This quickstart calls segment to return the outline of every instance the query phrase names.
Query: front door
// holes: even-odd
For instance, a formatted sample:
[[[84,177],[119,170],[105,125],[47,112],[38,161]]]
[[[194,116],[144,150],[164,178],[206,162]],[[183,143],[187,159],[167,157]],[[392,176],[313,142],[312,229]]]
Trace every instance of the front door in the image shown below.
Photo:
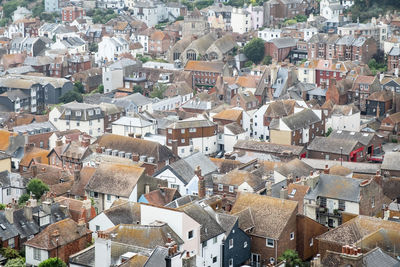
[[[260,261],[260,254],[256,254],[252,253],[251,258],[251,266],[255,267],[259,267],[261,266]]]

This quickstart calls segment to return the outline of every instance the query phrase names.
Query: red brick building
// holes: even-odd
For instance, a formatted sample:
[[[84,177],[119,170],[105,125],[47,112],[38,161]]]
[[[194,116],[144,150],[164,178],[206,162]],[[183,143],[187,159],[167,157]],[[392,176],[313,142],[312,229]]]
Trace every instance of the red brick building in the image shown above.
[[[290,37],[285,37],[281,38],[277,38],[273,39],[268,42],[265,43],[265,55],[271,56],[274,60],[279,62],[283,61],[288,57],[291,50],[296,49],[297,45],[296,40]]]
[[[389,53],[387,58],[388,62],[388,71],[394,71],[397,67],[398,69],[399,64],[400,54],[400,48],[396,47],[393,47]]]
[[[330,35],[322,33],[319,33],[313,36],[312,36],[308,42],[307,48],[308,52],[308,58],[309,60],[316,59],[333,59],[337,58],[336,47],[336,42],[340,39],[339,35],[335,34]]]
[[[188,61],[186,65],[184,70],[191,72],[192,78],[192,88],[207,88],[209,89],[214,88],[218,77],[223,75],[224,73],[225,66],[223,62],[219,62],[197,61]]]
[[[62,15],[61,18],[63,22],[72,22],[76,19],[84,17],[86,14],[85,10],[83,8],[75,6],[67,6],[62,9],[61,14]]]
[[[157,30],[152,33],[149,38],[148,52],[153,55],[157,56],[162,55],[166,52],[167,52],[170,47],[174,44],[172,39],[170,35],[163,32],[164,31]]]

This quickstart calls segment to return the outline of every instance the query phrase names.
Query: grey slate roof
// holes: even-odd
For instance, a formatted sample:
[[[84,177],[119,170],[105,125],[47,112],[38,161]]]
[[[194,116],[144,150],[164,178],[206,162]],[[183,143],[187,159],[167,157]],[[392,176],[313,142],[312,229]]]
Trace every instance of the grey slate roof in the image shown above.
[[[319,197],[323,197],[354,202],[360,202],[360,184],[365,180],[359,179],[349,178],[341,176],[322,174],[320,174],[318,183],[315,188],[310,190],[304,197],[306,199],[316,200],[318,196]]]
[[[1,224],[6,227],[5,228],[3,231],[3,228],[0,228],[0,239],[3,241],[7,240],[16,236],[18,236],[19,233],[16,227],[15,228],[15,224],[10,224],[6,218],[5,216],[5,212],[4,211],[0,212],[0,224]]]
[[[30,134],[32,132],[39,133],[48,132],[52,132],[57,130],[55,126],[49,121],[45,121],[47,122],[35,122],[30,124],[18,126],[13,127],[13,132],[18,132],[24,133],[26,132]]]
[[[282,48],[295,47],[297,43],[297,40],[291,37],[284,37],[280,38],[275,38],[270,41],[278,48]]]
[[[400,48],[398,47],[394,47],[390,50],[389,55],[390,56],[399,56],[400,54]]]
[[[374,137],[376,135],[373,133],[359,132],[343,131],[332,131],[328,138],[333,138],[339,140],[350,140],[357,141],[364,145],[368,145]]]
[[[307,150],[332,153],[338,154],[342,153],[344,155],[348,155],[352,151],[353,151],[355,146],[357,145],[358,141],[346,139],[342,140],[342,139],[338,140],[338,139],[326,137],[316,136],[307,147]],[[342,147],[342,152],[340,148],[340,147]]]
[[[400,170],[400,152],[386,152],[381,167],[384,170]]]
[[[293,160],[276,168],[275,171],[281,174],[286,177],[291,174],[292,174],[294,179],[296,176],[300,178],[304,176],[308,176],[311,170],[312,172],[313,168],[304,162],[298,159],[293,159]]]
[[[136,224],[139,220],[140,222],[140,204],[135,202],[128,201],[126,202],[116,206],[112,206],[112,207],[104,211],[103,212],[114,225],[123,224]]]
[[[363,266],[368,267],[382,266],[389,267],[395,267],[400,266],[400,262],[390,256],[381,250],[382,249],[378,247],[374,249],[365,254],[363,258]]]
[[[165,259],[168,254],[168,248],[157,246],[153,251],[148,259],[144,265],[144,267],[156,267],[163,266],[167,263],[165,263]]]
[[[307,127],[321,120],[319,118],[311,109],[304,109],[304,110],[282,118],[281,120],[292,130],[302,129]],[[270,125],[271,130],[274,127]],[[277,121],[280,119],[272,119]],[[274,123],[272,122],[271,121],[271,125]]]
[[[165,206],[165,207],[172,208],[177,208],[181,206],[185,205],[194,201],[198,200],[198,197],[193,195],[188,195],[181,197],[171,202],[166,205]]]

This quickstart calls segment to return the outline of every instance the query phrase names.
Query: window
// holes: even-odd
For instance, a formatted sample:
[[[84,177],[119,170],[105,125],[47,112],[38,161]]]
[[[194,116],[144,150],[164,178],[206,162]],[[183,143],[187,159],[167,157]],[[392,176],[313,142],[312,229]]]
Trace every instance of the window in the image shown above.
[[[111,201],[111,195],[109,194],[107,194],[107,201]]]
[[[42,141],[41,140],[39,145],[41,149],[42,148],[44,147],[44,142]]]
[[[203,247],[206,247],[207,245],[207,240],[203,242]]]
[[[267,238],[266,242],[266,246],[269,247],[274,247],[274,240],[269,238]]]
[[[217,242],[217,237],[214,237],[213,240],[213,244],[216,244]]]
[[[76,122],[76,126],[80,126],[80,122]]]
[[[6,190],[7,196],[11,195],[11,188],[7,188]]]
[[[96,192],[92,192],[94,191],[90,192],[90,196],[94,198],[98,198],[98,193]]]
[[[217,256],[213,257],[213,263],[216,263],[217,261]]]
[[[233,260],[231,257],[229,260],[229,267],[233,267]]]
[[[294,236],[295,236],[294,232],[291,232],[290,235],[290,240],[294,240]]]
[[[371,207],[374,208],[375,206],[375,199],[373,196],[371,199]]]
[[[100,230],[100,226],[98,225],[95,226],[96,231],[99,231]]]
[[[181,139],[181,143],[185,143],[185,139]]]
[[[193,238],[194,237],[194,233],[192,229],[191,231],[188,232],[188,238],[189,240]]]
[[[234,192],[234,186],[229,186],[229,192],[232,193]]]
[[[196,132],[196,128],[191,128],[190,127],[189,132]]]
[[[38,261],[41,261],[41,253],[40,249],[34,248],[33,249],[33,258]]]
[[[247,241],[245,241],[243,245],[244,248],[246,248],[248,244],[247,245]]]
[[[184,134],[185,133],[185,129],[181,129],[181,133]]]
[[[229,242],[229,249],[233,248],[233,239],[230,239]]]
[[[96,109],[95,112],[98,116],[101,112],[100,109]]]
[[[223,191],[223,184],[218,184],[218,191]]]
[[[310,247],[314,246],[313,245],[313,238],[311,238],[310,241]]]

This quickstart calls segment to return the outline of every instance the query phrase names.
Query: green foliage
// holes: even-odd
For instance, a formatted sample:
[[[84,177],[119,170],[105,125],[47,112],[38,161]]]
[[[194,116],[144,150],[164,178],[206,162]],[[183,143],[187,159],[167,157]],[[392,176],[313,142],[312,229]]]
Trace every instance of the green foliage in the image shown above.
[[[138,55],[136,56],[138,60],[139,60],[143,63],[145,63],[151,60],[151,58],[144,56],[140,54],[136,54]]]
[[[0,20],[0,27],[4,27],[5,26],[8,24],[9,20],[8,18],[4,18]]]
[[[299,257],[297,252],[293,250],[287,249],[289,250],[285,250],[283,254],[278,259],[278,261],[286,261],[286,262],[285,266],[290,267],[300,267],[304,266],[304,264]]]
[[[378,17],[378,15],[385,15],[388,11],[393,12],[393,10],[400,9],[400,0],[355,0],[354,4],[351,8],[346,11],[351,12],[353,21],[356,22],[359,17],[360,22],[365,22],[369,21],[373,17]]]
[[[244,63],[246,64],[244,66],[247,68],[253,67],[252,66],[254,63],[250,60]]]
[[[332,133],[333,130],[330,126],[325,134],[326,138],[327,137]]]
[[[100,93],[104,93],[104,85],[102,84],[98,86],[98,92]]]
[[[245,2],[244,0],[229,0],[228,5],[235,7],[243,7],[243,6]]]
[[[5,258],[10,259],[14,259],[20,257],[19,252],[16,250],[9,247],[5,247],[1,249],[1,253]]]
[[[27,189],[28,193],[33,193],[36,199],[40,199],[43,194],[48,191],[49,191],[49,187],[42,181],[40,179],[34,178],[35,179],[31,179],[27,185]]]
[[[83,102],[83,98],[81,94],[78,92],[74,90],[73,90],[66,92],[64,95],[59,98],[59,101],[63,103],[67,103],[75,101],[79,102]]]
[[[176,19],[176,21],[183,21],[184,20],[184,16],[178,16]]]
[[[284,21],[284,25],[292,25],[297,23],[298,22],[294,19],[288,19]]]
[[[3,16],[6,18],[11,18],[13,13],[21,3],[21,1],[9,1],[11,2],[7,2],[2,5],[3,7]]]
[[[30,195],[26,193],[22,195],[21,195],[18,201],[18,202],[20,205],[25,203],[25,202],[29,200],[30,196]]]
[[[83,84],[79,81],[78,81],[74,83],[74,90],[78,92],[79,93],[85,93],[85,90]]]
[[[381,72],[386,72],[387,70],[387,65],[385,61],[380,60],[379,56],[377,55],[376,57],[371,59],[368,63],[368,65],[373,75],[376,75],[378,71]],[[377,59],[382,62],[379,62],[375,59]]]
[[[106,9],[108,10],[98,8],[94,10],[93,15],[92,12],[86,14],[89,16],[92,15],[93,23],[98,24],[104,24],[111,20],[115,18],[119,15],[112,10],[113,9]]]
[[[302,15],[300,14],[295,16],[295,20],[298,22],[305,22],[307,21],[307,17],[306,15]]]
[[[398,140],[396,138],[392,138],[391,141],[393,143],[398,143]]]
[[[163,95],[167,87],[166,85],[162,84],[157,84],[157,85],[153,87],[153,91],[150,93],[150,97],[152,98],[156,98],[156,97],[160,99],[164,98],[163,97]]]
[[[6,206],[5,204],[0,204],[0,210],[5,210]]]
[[[98,52],[98,44],[97,43],[93,43],[89,45],[89,51],[95,53],[93,52]]]
[[[46,260],[41,262],[38,266],[39,267],[67,267],[67,266],[61,259],[57,258],[50,258]]]
[[[21,257],[17,258],[8,260],[6,264],[5,263],[5,267],[23,267],[27,266],[25,264],[25,259]]]
[[[262,39],[258,38],[255,38],[253,39],[245,45],[244,49],[244,53],[248,59],[254,62],[255,63],[259,63],[264,57],[264,42]]]
[[[213,4],[214,2],[214,0],[198,0],[200,1],[196,1],[194,4],[196,8],[200,10],[209,6]]]
[[[264,57],[262,64],[265,65],[270,65],[272,62],[272,57],[268,55]]]
[[[138,93],[143,94],[143,90],[141,86],[137,85],[136,84],[133,88],[133,93]]]

